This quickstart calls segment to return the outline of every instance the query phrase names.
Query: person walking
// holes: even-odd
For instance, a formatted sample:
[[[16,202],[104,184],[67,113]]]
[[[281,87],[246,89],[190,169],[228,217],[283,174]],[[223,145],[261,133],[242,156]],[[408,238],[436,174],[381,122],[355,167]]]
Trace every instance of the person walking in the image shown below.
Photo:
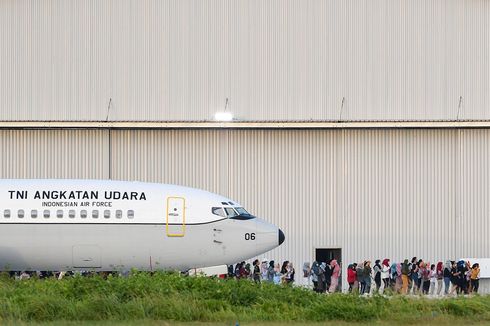
[[[261,281],[261,276],[260,263],[258,259],[256,259],[253,263],[253,279],[256,283],[260,283]]]
[[[291,262],[288,262],[287,266],[286,267],[286,272],[284,278],[286,284],[290,284],[294,283],[295,271],[295,270]]]
[[[437,274],[436,267],[433,263],[430,267],[429,277],[430,279],[430,286],[429,295],[434,295],[437,281]]]
[[[331,285],[332,274],[333,272],[331,266],[331,261],[333,260],[328,260],[326,263],[324,271],[326,285],[325,286],[326,293],[327,291],[328,293]]]
[[[426,296],[429,292],[430,286],[430,272],[429,268],[428,263],[424,262],[421,262],[419,269],[421,281],[421,285],[420,285],[422,294],[426,294]]]
[[[396,287],[397,271],[397,263],[393,262],[390,268],[391,284],[392,287],[395,292],[398,292],[399,289]],[[400,270],[401,272],[401,269]],[[401,289],[401,286],[400,287]]]
[[[274,269],[275,264],[274,260],[271,260],[269,263],[268,271],[267,274],[267,278],[268,282],[273,283],[274,279],[275,272]]]
[[[468,288],[467,283],[468,283],[466,279],[467,265],[465,261],[461,260],[457,263],[458,280],[459,284],[458,285],[465,295],[466,294],[468,293]]]
[[[418,268],[417,257],[413,257],[411,261],[409,273],[409,277],[411,278],[411,290],[412,294],[415,294],[416,292],[418,280],[418,273],[419,269]]]
[[[401,293],[403,294],[407,294],[408,292],[408,279],[410,271],[409,262],[408,264],[408,259],[405,259],[401,266],[402,282],[402,288]]]
[[[383,283],[383,294],[388,287],[389,287],[390,273],[390,260],[388,259],[384,259],[382,265],[381,276]]]
[[[372,261],[366,261],[364,265],[364,276],[365,288],[365,292],[363,293],[370,294],[371,290],[372,273],[371,262]]]
[[[444,288],[444,294],[447,295],[449,294],[450,286],[451,279],[452,275],[451,273],[452,265],[450,260],[447,260],[443,270]]]
[[[276,263],[274,269],[273,283],[277,285],[281,284],[282,282],[283,275],[281,272],[281,267],[279,263]]]
[[[325,272],[327,268],[327,264],[324,262],[322,262],[320,266],[319,286],[319,292],[322,293],[326,292],[327,288],[327,286]]]
[[[402,285],[402,263],[397,263],[396,266],[396,278],[395,289],[397,293],[401,293]]]
[[[444,276],[443,269],[443,263],[438,261],[436,269],[437,287],[437,296],[440,296],[442,291],[443,285]]]
[[[471,269],[471,272],[470,281],[472,293],[478,293],[479,286],[480,272],[480,268],[478,263],[474,263]]]
[[[359,290],[360,288],[359,294],[362,295],[365,293],[366,283],[365,284],[364,273],[364,266],[365,262],[361,262],[357,265],[356,272],[357,278],[359,285]]]
[[[452,295],[455,291],[457,295],[458,293],[459,295],[460,287],[459,276],[460,274],[457,269],[456,262],[454,261],[452,261],[451,268],[451,282],[452,286],[451,290],[449,294]]]
[[[318,283],[319,267],[320,269],[318,262],[314,260],[311,266],[311,277],[313,284],[313,288],[314,292],[318,292]]]
[[[261,274],[262,281],[267,281],[268,279],[268,261],[265,257],[262,261],[260,266]]]
[[[331,280],[331,284],[329,290],[330,293],[334,293],[337,291],[339,276],[340,278],[340,267],[337,261],[338,260],[333,259],[330,264],[330,270],[332,271]]]
[[[377,259],[373,268],[374,278],[375,283],[376,287],[376,292],[379,293],[381,286],[381,273],[382,269],[379,258]]]
[[[355,291],[357,280],[357,275],[356,268],[357,264],[355,263],[351,264],[350,264],[347,269],[347,281],[349,285],[349,287],[348,292],[351,293],[354,291]]]

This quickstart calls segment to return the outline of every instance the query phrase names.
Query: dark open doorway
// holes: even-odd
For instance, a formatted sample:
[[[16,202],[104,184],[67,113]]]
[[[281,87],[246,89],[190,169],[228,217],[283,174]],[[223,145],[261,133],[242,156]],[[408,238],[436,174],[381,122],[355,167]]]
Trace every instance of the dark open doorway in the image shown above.
[[[336,259],[340,265],[341,261],[342,263],[341,249],[339,248],[316,248],[315,253],[315,258],[317,262],[328,262],[332,260],[332,259]]]

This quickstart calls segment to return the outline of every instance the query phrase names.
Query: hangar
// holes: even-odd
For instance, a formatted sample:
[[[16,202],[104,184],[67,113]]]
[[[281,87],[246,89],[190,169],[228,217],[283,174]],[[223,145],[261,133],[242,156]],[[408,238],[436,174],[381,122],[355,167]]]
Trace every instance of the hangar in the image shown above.
[[[338,255],[344,264],[387,257],[397,261],[415,256],[434,261],[467,257],[490,258],[489,182],[490,144],[490,6],[489,1],[334,0],[198,0],[102,0],[47,1],[8,0],[0,2],[0,177],[5,178],[85,178],[135,180],[179,184],[209,190],[238,200],[250,211],[282,227],[287,241],[266,258],[292,261],[299,273],[302,264],[321,256]],[[216,120],[217,114],[224,113],[231,121]]]

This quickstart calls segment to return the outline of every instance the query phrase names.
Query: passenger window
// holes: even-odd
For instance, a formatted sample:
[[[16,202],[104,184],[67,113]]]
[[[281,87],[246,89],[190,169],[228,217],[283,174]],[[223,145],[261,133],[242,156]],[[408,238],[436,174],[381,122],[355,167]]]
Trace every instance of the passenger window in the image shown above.
[[[20,209],[19,211],[18,209],[18,218],[24,218],[24,210]]]
[[[59,218],[63,218],[63,210],[57,210],[57,217]]]
[[[105,210],[104,213],[104,218],[108,219],[109,217],[110,219],[110,210]]]
[[[224,208],[217,207],[213,207],[212,209],[212,213],[215,215],[221,216],[222,217],[226,217],[226,215],[223,209]]]
[[[76,213],[75,210],[69,210],[69,218],[75,218]]]
[[[128,210],[127,215],[128,219],[133,219],[134,217],[134,211],[132,210]]]
[[[227,216],[230,217],[234,217],[238,215],[234,209],[230,208],[225,208]]]
[[[122,217],[122,210],[116,210],[116,217],[117,219],[121,219]]]
[[[87,218],[87,211],[85,210],[81,210],[80,213],[80,217],[83,219]]]
[[[92,218],[96,218],[95,219],[99,217],[99,211],[97,210],[93,210],[92,213]]]
[[[10,218],[11,214],[11,213],[9,209],[5,209],[7,210],[4,210],[4,218]]]
[[[50,210],[44,210],[43,213],[44,218],[49,218],[50,216]]]
[[[31,210],[31,218],[37,218],[38,215],[38,211],[36,210]]]

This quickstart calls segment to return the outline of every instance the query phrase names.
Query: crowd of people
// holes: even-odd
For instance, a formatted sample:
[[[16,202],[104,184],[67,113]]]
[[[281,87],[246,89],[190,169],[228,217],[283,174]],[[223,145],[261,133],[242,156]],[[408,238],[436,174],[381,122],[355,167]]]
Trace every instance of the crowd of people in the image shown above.
[[[406,259],[400,263],[391,262],[390,259],[376,260],[373,265],[370,260],[349,264],[346,270],[347,274],[348,292],[366,295],[375,293],[384,294],[390,293],[411,294],[421,294],[434,296],[478,293],[480,274],[480,267],[478,263],[472,264],[468,261],[451,261],[432,263],[413,257],[410,261]],[[261,261],[257,259],[252,264],[244,262],[228,266],[228,278],[249,279],[258,283],[263,282],[270,282],[276,284],[292,284],[295,280],[295,270],[291,262],[285,261],[281,264],[265,259]],[[342,290],[340,285],[342,266],[334,259],[326,262],[320,262],[314,261],[311,265],[307,262],[303,266],[303,277],[307,279],[308,284],[313,283],[313,291],[320,293],[333,293]]]
[[[406,259],[401,263],[391,263],[389,259],[380,260],[376,260],[373,267],[370,261],[365,261],[348,265],[347,270],[347,281],[349,285],[348,291],[363,294],[369,294],[373,292],[380,293],[384,293],[388,289],[392,292],[403,294],[445,295],[478,293],[480,274],[480,267],[478,263],[471,264],[469,261],[451,261],[432,263],[413,257],[410,261]],[[324,289],[317,285],[315,289]]]
[[[285,260],[282,264],[277,263],[273,260],[269,261],[266,259],[261,260],[255,259],[252,264],[243,262],[228,266],[228,271],[227,278],[246,279],[250,279],[258,283],[263,282],[268,282],[276,284],[293,284],[295,280],[295,270],[291,262]]]

